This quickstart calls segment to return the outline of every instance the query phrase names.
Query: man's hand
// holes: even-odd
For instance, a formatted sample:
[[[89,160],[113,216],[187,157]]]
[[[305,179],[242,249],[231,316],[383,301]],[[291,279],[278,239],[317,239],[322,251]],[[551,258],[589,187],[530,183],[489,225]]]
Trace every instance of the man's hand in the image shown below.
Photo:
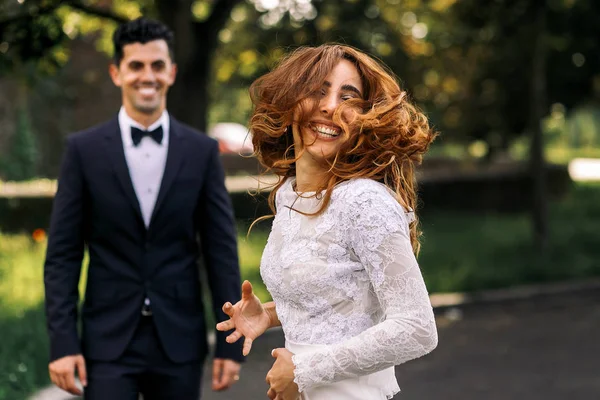
[[[272,351],[272,355],[276,360],[271,369],[267,374],[266,381],[270,387],[266,395],[272,400],[297,400],[300,396],[297,385],[294,381],[295,375],[294,373],[295,367],[292,360],[293,353],[284,348],[280,348]]]
[[[213,366],[212,389],[215,391],[220,391],[225,390],[231,386],[237,381],[239,380],[240,364],[237,362],[232,360],[226,359],[215,358],[213,362]]]
[[[84,393],[75,385],[75,371],[76,369],[83,387],[87,386],[87,376],[84,356],[80,354],[76,355],[63,357],[54,361],[49,364],[49,371],[52,382],[62,389],[72,394],[81,396]]]
[[[244,337],[243,354],[244,356],[248,355],[251,349],[253,341],[267,330],[271,325],[271,317],[258,298],[253,292],[252,286],[249,281],[244,281],[242,285],[242,295],[241,300],[234,305],[228,302],[222,306],[223,312],[228,315],[231,319],[217,324],[216,329],[220,331],[227,331],[235,328],[235,331],[226,338],[227,343],[234,343],[242,337]]]

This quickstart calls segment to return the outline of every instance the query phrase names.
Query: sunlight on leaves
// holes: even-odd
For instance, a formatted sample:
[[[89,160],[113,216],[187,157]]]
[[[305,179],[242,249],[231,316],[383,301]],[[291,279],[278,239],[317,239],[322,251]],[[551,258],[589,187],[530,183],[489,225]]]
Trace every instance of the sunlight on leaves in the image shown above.
[[[429,5],[429,6],[433,11],[440,12],[444,12],[456,3],[457,3],[457,0],[433,0]]]
[[[209,1],[204,0],[200,0],[194,2],[192,6],[192,13],[197,20],[201,22],[207,20],[210,15],[211,9],[211,5]]]
[[[219,82],[227,82],[231,77],[235,71],[236,67],[235,61],[229,59],[227,60],[223,60],[220,65],[216,72],[216,77]]]

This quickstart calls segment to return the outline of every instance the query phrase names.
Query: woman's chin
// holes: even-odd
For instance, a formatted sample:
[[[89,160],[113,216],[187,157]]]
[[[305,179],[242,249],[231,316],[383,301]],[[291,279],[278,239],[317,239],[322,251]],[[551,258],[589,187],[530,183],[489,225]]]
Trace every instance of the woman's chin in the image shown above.
[[[307,148],[307,152],[316,160],[322,161],[327,160],[331,160],[334,156],[337,150],[338,146],[335,146],[335,148],[331,148],[331,146],[320,146],[317,144],[314,145]]]

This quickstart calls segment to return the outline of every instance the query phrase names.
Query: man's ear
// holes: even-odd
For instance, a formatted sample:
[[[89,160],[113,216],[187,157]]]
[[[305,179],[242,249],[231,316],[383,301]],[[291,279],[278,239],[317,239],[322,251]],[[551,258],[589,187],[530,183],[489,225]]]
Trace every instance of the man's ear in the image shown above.
[[[171,74],[171,85],[174,84],[176,77],[178,71],[177,64],[173,63],[172,65]]]
[[[120,78],[119,69],[119,68],[114,62],[110,64],[109,69],[109,73],[113,82],[115,86],[120,87],[122,83]]]

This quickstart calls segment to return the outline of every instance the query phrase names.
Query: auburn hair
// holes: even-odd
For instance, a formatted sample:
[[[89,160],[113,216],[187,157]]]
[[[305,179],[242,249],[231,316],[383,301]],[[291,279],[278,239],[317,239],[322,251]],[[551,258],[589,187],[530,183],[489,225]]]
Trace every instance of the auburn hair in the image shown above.
[[[255,155],[267,172],[281,177],[273,186],[267,200],[274,215],[277,211],[275,207],[275,196],[287,178],[296,176],[295,163],[305,149],[294,149],[294,140],[292,131],[304,126],[318,106],[318,101],[312,101],[312,110],[307,110],[307,99],[315,98],[315,93],[319,93],[328,75],[341,60],[348,60],[356,67],[363,84],[363,99],[350,99],[343,102],[333,114],[333,122],[340,126],[346,139],[334,156],[323,161],[328,172],[326,181],[320,182],[317,192],[322,195],[322,205],[313,215],[320,215],[329,204],[334,187],[341,182],[356,178],[369,178],[383,183],[395,193],[396,199],[405,209],[415,212],[415,219],[410,224],[410,237],[413,250],[418,255],[420,232],[418,228],[415,170],[436,134],[430,127],[426,116],[410,102],[391,71],[379,61],[352,47],[338,44],[327,44],[316,47],[301,47],[288,54],[273,70],[254,81],[250,87],[250,96],[254,107],[249,124]],[[346,118],[348,109],[353,110],[352,118]]]

